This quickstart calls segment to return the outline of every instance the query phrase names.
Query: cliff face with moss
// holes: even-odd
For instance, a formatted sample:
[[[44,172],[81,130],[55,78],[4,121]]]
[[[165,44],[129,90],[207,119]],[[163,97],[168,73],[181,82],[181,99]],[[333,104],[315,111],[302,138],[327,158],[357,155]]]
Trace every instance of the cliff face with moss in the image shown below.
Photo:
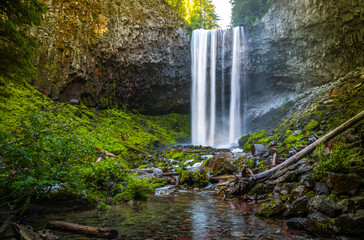
[[[183,26],[183,20],[179,18],[163,0],[97,0],[93,1],[85,0],[74,1],[68,0],[43,0],[49,7],[42,26],[32,31],[42,46],[37,64],[40,75],[34,82],[40,91],[54,99],[65,103],[75,98],[89,106],[96,106],[101,108],[115,106],[126,106],[137,109],[142,112],[154,114],[173,111],[178,112],[187,112],[189,107],[190,75],[190,62],[189,35]]]
[[[310,99],[320,98],[328,89],[330,84],[356,67],[364,66],[364,16],[364,1],[354,0],[280,0],[274,2],[261,20],[255,22],[255,26],[248,30],[250,50],[250,60],[249,71],[251,75],[251,109],[250,114],[255,129],[260,128],[262,124],[273,123],[272,119],[278,121],[283,117],[287,109],[300,109]]]

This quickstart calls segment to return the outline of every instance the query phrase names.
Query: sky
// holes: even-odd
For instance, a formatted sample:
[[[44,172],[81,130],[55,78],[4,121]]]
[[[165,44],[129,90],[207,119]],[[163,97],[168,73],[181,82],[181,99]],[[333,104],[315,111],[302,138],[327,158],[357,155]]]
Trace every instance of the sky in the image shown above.
[[[220,20],[218,23],[219,24],[221,28],[225,29],[226,28],[230,25],[231,21],[231,5],[229,1],[230,0],[212,0],[213,4],[215,5],[215,9],[218,16],[219,16]]]

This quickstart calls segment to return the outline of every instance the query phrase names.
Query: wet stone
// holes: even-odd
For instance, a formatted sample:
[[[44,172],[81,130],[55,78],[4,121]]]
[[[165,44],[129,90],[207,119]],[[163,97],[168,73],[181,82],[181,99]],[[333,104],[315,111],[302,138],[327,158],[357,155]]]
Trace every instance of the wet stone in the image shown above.
[[[330,199],[327,197],[323,195],[319,195],[312,198],[308,203],[308,207],[311,212],[320,212],[326,215],[331,217],[335,217],[341,214],[342,212],[341,206],[336,202],[332,199]]]
[[[315,190],[316,194],[321,195],[329,195],[330,193],[330,191],[327,185],[327,184],[319,182],[317,182],[315,186]]]
[[[307,219],[308,218],[291,218],[286,222],[289,227],[296,229],[302,230],[306,229]]]
[[[308,219],[306,225],[306,229],[317,235],[325,237],[335,236],[338,232],[338,230],[336,226],[334,226],[329,218],[323,214],[318,212],[315,212],[308,216]]]
[[[354,195],[356,192],[362,181],[361,177],[357,174],[353,173],[349,174],[344,174],[330,173],[327,179],[327,183],[329,188],[336,194],[347,194]]]
[[[294,201],[287,209],[284,213],[284,216],[288,217],[289,216],[303,216],[307,214],[308,210],[308,203],[310,199],[311,198],[307,196],[303,196]]]

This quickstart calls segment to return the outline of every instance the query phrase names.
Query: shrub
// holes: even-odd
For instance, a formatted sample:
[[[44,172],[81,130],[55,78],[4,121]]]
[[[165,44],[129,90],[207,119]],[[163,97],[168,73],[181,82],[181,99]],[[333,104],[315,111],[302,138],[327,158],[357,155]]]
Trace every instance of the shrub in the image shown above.
[[[339,142],[334,145],[331,154],[325,151],[324,145],[319,146],[315,151],[314,157],[318,165],[317,167],[313,169],[313,178],[318,181],[324,180],[327,176],[329,172],[342,173],[347,173],[349,170],[349,162],[355,155],[351,150],[347,149],[344,143]]]
[[[133,177],[131,175],[127,184],[124,188],[121,193],[117,194],[114,198],[114,200],[118,202],[122,201],[139,200],[146,200],[149,198],[150,194],[154,194],[155,192],[154,188],[154,184],[150,183],[147,178],[142,178],[138,179]]]

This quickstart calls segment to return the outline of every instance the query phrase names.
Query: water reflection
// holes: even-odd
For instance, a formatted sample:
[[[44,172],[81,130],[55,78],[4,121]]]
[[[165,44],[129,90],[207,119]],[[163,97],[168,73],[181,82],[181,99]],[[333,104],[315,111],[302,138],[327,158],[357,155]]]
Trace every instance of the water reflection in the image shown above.
[[[300,232],[288,232],[285,223],[281,219],[271,220],[266,220],[260,219],[254,216],[255,205],[246,203],[238,200],[223,201],[211,192],[182,192],[166,196],[156,196],[146,202],[140,204],[132,205],[125,204],[114,207],[107,212],[102,213],[95,210],[86,212],[56,214],[30,220],[30,225],[34,226],[36,230],[43,228],[49,220],[58,220],[65,221],[92,226],[104,226],[116,228],[119,232],[120,239],[165,239],[177,240],[200,239],[262,239],[267,236],[271,239],[307,239],[308,234]],[[59,235],[61,239],[90,239],[83,236],[55,231],[55,234]],[[280,233],[275,233],[280,229]]]

